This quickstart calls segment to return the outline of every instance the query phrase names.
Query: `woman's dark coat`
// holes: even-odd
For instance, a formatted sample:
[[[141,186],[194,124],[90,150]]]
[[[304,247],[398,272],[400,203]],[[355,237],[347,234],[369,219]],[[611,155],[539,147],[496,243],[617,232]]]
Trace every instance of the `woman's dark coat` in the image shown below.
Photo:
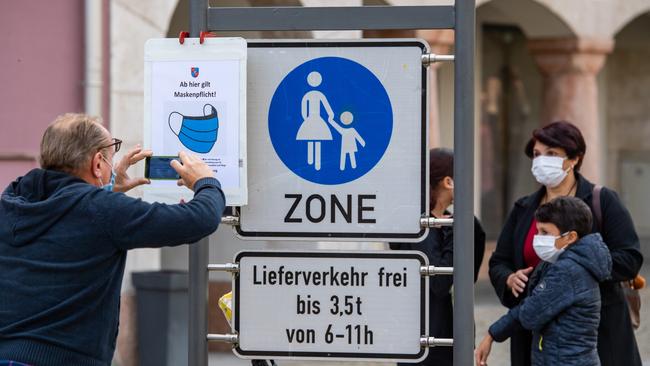
[[[429,277],[430,300],[429,305],[429,335],[438,338],[453,338],[453,310],[451,290],[453,283],[453,276],[440,276]],[[440,228],[432,228],[424,241],[417,243],[390,243],[391,249],[408,250],[418,250],[424,253],[428,258],[430,265],[446,267],[453,267],[453,230],[450,226]],[[428,357],[419,364],[410,363],[405,365],[453,366],[453,349],[449,347],[434,347],[429,349]],[[485,248],[485,234],[478,220],[474,219],[474,280],[476,283]]]
[[[643,261],[639,241],[630,215],[614,191],[603,187],[600,195],[602,218],[602,228],[600,232],[611,253],[613,264],[611,280],[605,281],[600,284],[602,306],[598,342],[598,352],[602,366],[641,366],[640,357],[623,292],[618,282],[633,279],[639,271]],[[523,255],[523,245],[536,210],[545,194],[545,187],[541,187],[538,191],[517,201],[510,213],[498,239],[496,249],[489,261],[489,271],[491,282],[502,304],[509,308],[516,306],[525,296],[525,292],[515,299],[505,282],[510,274],[520,269],[526,268]],[[531,335],[529,331],[521,330],[511,337],[511,366],[526,366],[531,364],[530,351]],[[576,196],[592,208],[592,194],[594,185],[576,172],[577,185]],[[592,232],[598,232],[598,225],[595,219]]]

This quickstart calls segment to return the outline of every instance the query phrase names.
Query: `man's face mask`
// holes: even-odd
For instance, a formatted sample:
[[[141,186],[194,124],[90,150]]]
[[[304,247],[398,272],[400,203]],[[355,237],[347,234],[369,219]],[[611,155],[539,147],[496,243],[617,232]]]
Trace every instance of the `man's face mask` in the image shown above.
[[[204,116],[187,116],[177,112],[171,112],[168,118],[168,124],[173,133],[177,135],[181,143],[190,150],[197,153],[208,153],[213,147],[217,139],[219,126],[218,115],[216,108],[210,104],[206,104],[203,109]],[[182,116],[182,122],[178,131],[172,127],[171,118],[175,114]]]
[[[531,171],[535,178],[539,183],[551,188],[557,187],[564,179],[567,175],[570,168],[565,171],[563,168],[563,163],[566,157],[548,156],[541,155],[533,159]]]
[[[111,167],[111,176],[108,183],[106,184],[103,183],[101,177],[98,178],[100,183],[101,188],[108,191],[113,191],[113,189],[115,181],[115,174],[113,169],[113,165],[102,155],[102,159]]]

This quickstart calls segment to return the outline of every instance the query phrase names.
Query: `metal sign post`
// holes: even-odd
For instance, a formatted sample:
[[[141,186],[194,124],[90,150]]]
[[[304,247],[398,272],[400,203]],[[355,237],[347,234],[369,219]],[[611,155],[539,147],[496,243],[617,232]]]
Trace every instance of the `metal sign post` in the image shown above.
[[[286,7],[208,8],[208,0],[190,0],[190,28],[192,37],[197,37],[200,30],[221,31],[280,30],[365,30],[388,29],[455,29],[455,69],[454,144],[455,149],[454,180],[456,184],[454,219],[454,297],[454,365],[472,366],[474,341],[473,286],[473,237],[474,115],[474,68],[475,0],[456,0],[454,6],[394,6],[332,7]],[[194,366],[207,366],[207,267],[208,249],[206,240],[190,247],[190,338],[189,365]],[[422,339],[422,344],[432,346],[437,344],[434,339]],[[237,337],[230,336],[223,339],[235,341]],[[426,57],[430,61],[436,57]]]
[[[454,179],[456,192],[454,203],[454,248],[454,311],[453,327],[455,343],[454,348],[454,365],[469,366],[473,364],[474,333],[474,268],[474,219],[473,215],[474,191],[474,74],[475,0],[455,0],[455,47],[454,98]]]
[[[208,349],[206,336],[208,332],[208,323],[207,319],[208,309],[208,272],[207,268],[209,260],[209,238],[206,237],[189,246],[189,331],[188,340],[189,344],[188,349],[188,365],[204,366],[208,366]],[[190,37],[198,37],[200,32],[206,29],[207,18],[208,0],[190,0]]]

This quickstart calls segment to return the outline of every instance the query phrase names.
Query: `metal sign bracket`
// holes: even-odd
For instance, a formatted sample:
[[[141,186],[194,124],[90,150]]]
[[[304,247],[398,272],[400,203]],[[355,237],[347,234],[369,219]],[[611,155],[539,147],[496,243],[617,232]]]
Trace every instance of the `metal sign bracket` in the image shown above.
[[[449,338],[442,338],[428,337],[424,336],[420,339],[420,343],[422,347],[439,347],[437,346],[453,347],[453,339]]]
[[[241,217],[232,215],[233,216],[222,216],[221,221],[222,224],[233,226],[239,226],[240,224],[240,218]]]
[[[420,269],[420,274],[423,276],[447,275],[453,275],[453,267],[439,267],[431,265],[429,266],[422,266]]]
[[[453,226],[454,221],[453,218],[438,218],[426,216],[420,218],[420,226],[423,228],[439,228],[445,226]]]
[[[238,340],[239,338],[238,334],[208,334],[207,336],[207,340],[209,341],[222,342],[229,343],[234,345],[238,344]]]
[[[423,65],[428,67],[429,66],[433,63],[440,62],[453,62],[456,56],[452,55],[442,55],[431,53],[426,53],[422,55],[422,61]]]
[[[237,263],[227,263],[223,264],[208,264],[207,270],[210,271],[218,271],[229,272],[235,274],[239,273],[239,264]]]

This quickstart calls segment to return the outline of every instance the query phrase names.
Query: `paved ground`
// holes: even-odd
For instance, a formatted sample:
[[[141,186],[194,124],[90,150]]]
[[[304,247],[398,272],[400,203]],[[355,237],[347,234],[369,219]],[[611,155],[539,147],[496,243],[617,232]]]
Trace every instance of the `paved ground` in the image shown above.
[[[475,291],[475,301],[476,339],[477,344],[485,333],[490,324],[505,313],[505,308],[501,306],[487,278],[487,272],[483,270]],[[641,316],[642,322],[641,327],[637,330],[636,335],[644,366],[650,366],[650,287],[641,291],[642,301]],[[509,365],[509,342],[493,345],[492,353],[489,360],[491,365]],[[222,366],[250,365],[249,361],[241,360],[228,353],[210,354],[209,364],[213,366],[217,365]],[[646,262],[641,272],[645,278],[650,280],[650,240],[646,240],[643,245]],[[301,365],[318,366],[329,366],[333,363],[323,362],[295,362],[283,361],[278,364],[297,366]],[[391,365],[384,363],[368,363],[351,362],[347,363],[336,363],[340,365]],[[487,264],[483,264],[482,269],[487,268]],[[487,259],[490,253],[485,253]]]

